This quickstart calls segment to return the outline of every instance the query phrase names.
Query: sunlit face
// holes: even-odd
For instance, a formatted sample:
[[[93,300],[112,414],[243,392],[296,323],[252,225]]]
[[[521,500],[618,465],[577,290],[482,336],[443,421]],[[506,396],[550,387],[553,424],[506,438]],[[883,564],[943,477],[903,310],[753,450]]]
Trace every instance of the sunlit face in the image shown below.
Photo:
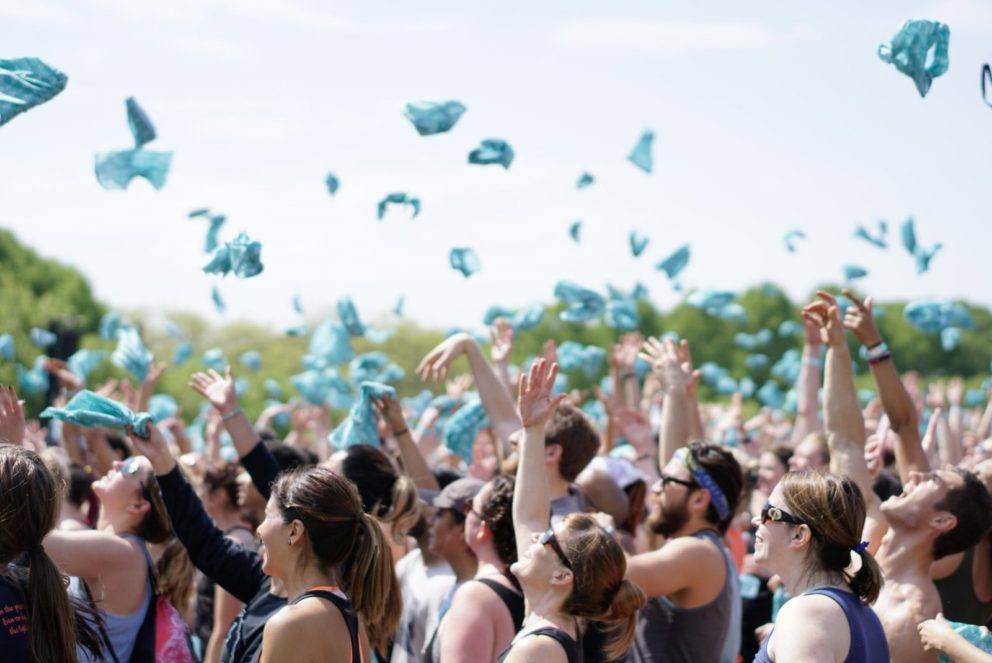
[[[789,461],[789,469],[792,471],[798,471],[807,470],[819,472],[826,471],[826,466],[820,444],[815,440],[807,438],[799,443],[795,448],[794,452]]]
[[[768,496],[787,471],[787,468],[783,466],[777,455],[768,450],[760,455],[759,459],[757,477],[757,486],[759,491]]]
[[[438,509],[431,515],[430,522],[429,547],[431,552],[447,560],[451,559],[466,547],[464,523],[457,523],[454,514],[451,509]]]
[[[144,456],[135,456],[122,461],[114,461],[112,470],[96,481],[92,485],[95,494],[99,497],[102,509],[109,513],[119,513],[139,503],[147,503],[143,496],[144,488],[151,475],[152,469],[149,461]]]
[[[532,536],[532,543],[524,552],[523,556],[510,566],[510,570],[518,579],[525,590],[529,588],[535,591],[542,591],[553,584],[562,586],[563,590],[569,591],[573,576],[572,571],[566,567],[550,543],[542,544],[540,540],[543,533],[534,532]],[[559,525],[553,529],[560,545],[564,547],[567,535],[563,525]]]
[[[238,477],[238,490],[237,494],[239,507],[250,510],[257,513],[262,511],[265,507],[265,500],[255,487],[248,473],[243,471]]]
[[[647,524],[655,533],[665,536],[672,536],[682,529],[691,517],[688,502],[694,488],[684,484],[695,484],[695,481],[682,459],[673,457],[664,468],[663,477],[654,483],[646,501],[648,509]]]
[[[937,513],[937,505],[944,499],[951,488],[961,488],[964,484],[964,478],[949,468],[927,472],[910,472],[909,480],[904,484],[902,494],[890,497],[880,507],[890,521],[912,528],[925,526],[931,517]]]
[[[264,519],[256,530],[256,534],[261,543],[259,552],[262,556],[262,571],[268,575],[284,580],[289,566],[290,556],[290,547],[289,540],[292,528],[291,524],[285,522],[282,514],[277,504],[275,496],[271,496],[265,507]]]
[[[790,546],[796,525],[781,521],[767,520],[763,523],[760,515],[752,518],[752,525],[756,528],[754,546],[754,561],[775,573],[783,569],[783,563],[790,555],[801,554],[802,551]],[[772,491],[768,499],[769,504],[789,514],[789,508],[784,499],[781,483],[778,483]]]

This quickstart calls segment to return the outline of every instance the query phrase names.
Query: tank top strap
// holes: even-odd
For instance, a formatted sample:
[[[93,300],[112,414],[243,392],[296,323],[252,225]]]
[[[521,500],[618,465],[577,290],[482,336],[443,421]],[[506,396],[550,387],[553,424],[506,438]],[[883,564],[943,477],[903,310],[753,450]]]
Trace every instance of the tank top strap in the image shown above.
[[[348,629],[352,648],[351,663],[362,663],[362,654],[358,634],[358,620],[350,600],[337,594],[338,588],[334,586],[319,586],[307,590],[290,603],[294,605],[307,598],[313,597],[326,600],[334,605],[340,611]]]
[[[542,627],[524,635],[523,637],[545,636],[553,639],[559,643],[565,651],[568,663],[583,663],[583,657],[581,648],[578,642],[574,639],[565,631],[556,627]]]
[[[497,594],[509,612],[512,620],[515,632],[519,631],[522,626],[524,617],[524,597],[515,591],[492,579],[486,578],[475,579]]]

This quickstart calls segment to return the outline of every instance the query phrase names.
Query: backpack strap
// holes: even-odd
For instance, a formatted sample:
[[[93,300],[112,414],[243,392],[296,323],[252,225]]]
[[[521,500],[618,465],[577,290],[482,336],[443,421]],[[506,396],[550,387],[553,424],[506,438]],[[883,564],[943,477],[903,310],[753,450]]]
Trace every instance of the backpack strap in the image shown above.
[[[156,575],[151,556],[144,540],[137,537],[132,538],[138,543],[145,558],[149,585],[151,595],[144,619],[138,631],[130,660],[130,663],[155,663],[157,601],[158,595],[155,581]],[[133,537],[125,535],[126,539]]]

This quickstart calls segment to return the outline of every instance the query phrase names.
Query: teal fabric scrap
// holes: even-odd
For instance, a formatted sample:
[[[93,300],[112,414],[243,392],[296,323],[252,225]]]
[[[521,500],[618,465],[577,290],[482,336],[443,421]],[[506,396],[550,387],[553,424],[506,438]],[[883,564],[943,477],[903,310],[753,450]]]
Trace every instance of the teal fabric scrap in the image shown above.
[[[47,392],[49,388],[49,375],[45,367],[47,357],[40,355],[35,360],[31,369],[26,369],[20,363],[16,364],[16,371],[18,379],[19,391],[24,395],[38,395]]]
[[[859,402],[862,407],[866,406],[878,396],[874,390],[865,388],[857,389],[857,395]]]
[[[480,401],[476,399],[464,405],[448,418],[442,432],[443,444],[447,449],[461,458],[467,463],[471,461],[474,442],[480,431],[490,426],[489,420]]]
[[[631,163],[646,173],[651,173],[653,169],[653,164],[652,147],[655,135],[653,131],[649,130],[644,130],[635,146],[630,153],[627,158]]]
[[[400,402],[408,421],[414,422],[418,421],[433,399],[433,394],[428,390],[424,389],[414,396],[402,398]]]
[[[639,322],[639,318],[634,300],[631,298],[611,298],[606,305],[604,320],[606,325],[611,328],[625,331],[629,331],[637,329]]]
[[[292,422],[291,414],[288,412],[280,412],[271,420],[274,427],[286,429],[290,427]],[[271,398],[264,401],[263,405],[265,409],[278,406],[283,404],[280,399],[273,399]]]
[[[748,321],[747,313],[743,306],[735,302],[733,302],[717,310],[716,315],[722,319],[741,326],[746,325]]]
[[[86,349],[80,349],[68,358],[67,365],[70,371],[82,379],[85,384],[90,373],[98,367],[106,357],[107,353],[103,351]]]
[[[369,327],[366,331],[365,338],[370,342],[374,344],[380,344],[384,343],[394,336],[396,329],[386,329]]]
[[[954,350],[959,346],[961,339],[961,329],[952,326],[941,329],[940,336],[942,349],[946,352],[950,352]]]
[[[153,359],[151,351],[145,346],[137,329],[131,326],[122,326],[117,333],[117,345],[111,356],[112,363],[128,372],[140,381],[144,381]]]
[[[388,206],[401,204],[409,206],[412,210],[411,219],[415,218],[419,215],[421,207],[421,203],[419,198],[413,197],[403,192],[395,192],[386,195],[377,205],[377,216],[378,220],[382,220],[386,213]]]
[[[747,376],[745,376],[739,380],[738,386],[738,390],[744,398],[751,398],[754,394],[757,388],[757,386],[753,379]]]
[[[649,244],[649,239],[646,235],[642,235],[632,230],[629,234],[628,239],[631,252],[635,258],[641,255]]]
[[[491,325],[499,318],[505,318],[509,319],[513,317],[515,313],[514,311],[497,305],[493,305],[488,307],[484,315],[483,322],[486,326]]]
[[[238,278],[249,278],[260,274],[264,268],[260,256],[262,246],[260,242],[251,240],[246,233],[241,232],[231,241],[216,249],[210,261],[202,270],[206,273],[213,273],[225,276],[232,271]]]
[[[182,330],[176,323],[171,320],[166,320],[164,325],[167,335],[173,338],[180,340],[184,339],[184,334]]]
[[[790,253],[794,253],[796,250],[796,240],[802,239],[806,239],[806,235],[803,231],[796,229],[787,232],[784,237],[783,240],[787,249]]]
[[[557,347],[557,361],[563,371],[580,370],[590,379],[600,372],[606,359],[606,353],[604,349],[597,346],[580,344],[574,341],[566,341]]]
[[[208,368],[212,369],[220,373],[223,372],[228,365],[228,362],[221,348],[215,347],[205,351],[201,357],[201,363]]]
[[[393,314],[398,317],[402,317],[404,313],[405,300],[405,296],[400,296],[397,301],[393,308]]]
[[[925,97],[931,86],[933,79],[945,73],[950,65],[948,56],[950,31],[947,25],[935,21],[921,20],[907,20],[889,44],[881,44],[878,48],[878,55],[885,62],[893,65],[902,73],[912,78],[921,97]]]
[[[129,149],[125,150],[98,152],[95,157],[94,171],[99,184],[106,190],[125,190],[135,177],[145,178],[156,190],[162,189],[165,185],[173,156],[173,152],[161,152],[142,149]]]
[[[259,352],[253,350],[249,350],[241,354],[238,361],[251,372],[257,372],[261,367],[261,357]]]
[[[477,255],[474,250],[468,247],[455,247],[450,250],[449,257],[450,266],[461,273],[464,277],[468,278],[480,270],[480,262]]]
[[[449,131],[457,122],[467,108],[461,103],[455,100],[439,101],[423,101],[407,103],[403,115],[410,121],[421,136],[432,135]]]
[[[984,626],[966,623],[950,621],[949,623],[954,631],[959,635],[986,654],[992,655],[992,633]],[[939,659],[940,663],[952,663],[950,658],[943,653],[939,653]]]
[[[572,222],[569,226],[568,233],[572,240],[576,243],[580,243],[582,220],[577,220]]]
[[[122,322],[122,318],[120,314],[115,312],[108,312],[102,316],[99,322],[99,334],[102,339],[107,340],[112,340],[116,338],[117,332],[120,327]]]
[[[781,390],[777,382],[773,381],[768,381],[757,390],[756,395],[758,399],[764,406],[776,409],[781,409],[785,403],[785,396]]]
[[[594,291],[582,287],[572,282],[563,280],[557,283],[554,290],[554,297],[566,304],[567,308],[558,315],[561,319],[568,322],[588,322],[602,315],[605,310],[606,302],[602,296]]]
[[[223,314],[226,310],[226,305],[221,295],[218,287],[214,284],[211,291],[211,297],[217,312]]]
[[[331,404],[335,408],[342,409],[342,398],[351,398],[351,385],[341,376],[339,371],[331,366],[320,370],[311,369],[299,374],[290,377],[290,383],[308,403],[315,405]]]
[[[176,366],[180,366],[190,359],[194,353],[194,347],[192,343],[185,342],[178,345],[175,349],[173,354],[172,363]]]
[[[138,437],[147,438],[150,432],[148,427],[152,421],[152,416],[148,413],[135,413],[122,404],[88,390],[83,390],[75,395],[63,408],[48,407],[39,416],[43,418],[54,418],[84,427],[99,427],[120,430],[132,429]]]
[[[165,394],[157,394],[150,397],[148,404],[148,412],[151,416],[153,421],[157,423],[176,415],[179,411],[179,406],[176,400],[172,396]]]
[[[219,231],[226,221],[226,216],[222,214],[212,214],[208,208],[201,208],[190,212],[187,217],[191,219],[198,218],[204,218],[209,221],[209,225],[205,239],[204,251],[208,253],[212,252],[217,248]]]
[[[675,279],[683,270],[688,265],[690,258],[690,249],[689,245],[684,245],[656,265],[656,269],[660,271],[664,271],[670,279]]]
[[[788,385],[795,384],[799,377],[801,370],[801,353],[798,349],[790,348],[782,356],[771,368],[772,375]]]
[[[575,185],[577,189],[582,189],[592,185],[595,181],[595,177],[588,172],[583,172],[578,179]]]
[[[304,310],[302,304],[300,294],[295,294],[292,299],[292,307],[295,312],[300,315],[304,315]]]
[[[44,103],[52,99],[64,89],[67,82],[67,76],[39,59],[30,58],[0,59],[0,127],[19,114]]]
[[[283,391],[278,381],[273,378],[267,378],[263,384],[263,390],[268,398],[276,400],[283,400]]]
[[[791,320],[784,320],[778,327],[777,332],[779,337],[784,338],[794,338],[803,334],[804,328],[801,323]]]
[[[358,399],[352,407],[346,419],[341,422],[329,435],[329,441],[335,448],[340,449],[360,444],[379,446],[380,442],[378,435],[376,412],[373,404],[373,400],[387,397],[396,398],[396,392],[393,387],[379,383],[371,382],[365,382],[360,385]]]
[[[738,391],[738,383],[734,378],[728,375],[723,375],[718,378],[715,387],[717,393],[721,395],[732,395]]]
[[[535,304],[519,311],[513,315],[511,322],[515,331],[524,331],[536,328],[542,321],[545,313],[545,309],[543,305]]]
[[[974,321],[968,309],[958,302],[934,300],[917,300],[907,304],[903,313],[906,320],[914,327],[928,334],[935,334],[948,327],[955,327],[969,329],[974,328]]]
[[[762,353],[753,353],[746,356],[744,361],[746,369],[751,372],[754,372],[765,368],[769,365],[770,361],[769,357]]]
[[[864,225],[858,225],[854,232],[854,236],[867,242],[881,249],[887,249],[887,242],[886,237],[888,230],[888,226],[887,222],[883,220],[879,220],[877,226],[877,231],[875,235],[871,234]]]
[[[306,336],[308,332],[308,325],[304,324],[299,325],[295,326],[285,329],[285,334],[290,337],[297,338]]]
[[[915,220],[911,217],[901,225],[901,237],[904,248],[913,256],[916,263],[917,274],[921,274],[928,271],[931,260],[942,247],[942,243],[937,243],[929,247],[924,247],[918,242],[915,230]]]
[[[135,141],[135,147],[139,148],[155,139],[157,135],[154,126],[146,113],[137,102],[134,97],[128,97],[125,102],[129,128]]]
[[[735,346],[739,347],[746,350],[751,351],[769,344],[772,340],[774,335],[770,329],[762,329],[755,333],[751,334],[744,332],[738,332],[734,337],[733,341]]]
[[[336,175],[332,173],[328,173],[325,179],[325,184],[329,194],[333,196],[337,191],[339,187],[339,180]]]
[[[36,327],[30,329],[29,335],[33,345],[40,348],[46,348],[54,344],[57,340],[57,336],[51,331]]]
[[[9,361],[13,361],[15,358],[15,353],[14,340],[12,334],[8,333],[0,334],[0,357]]]
[[[648,289],[641,282],[637,282],[634,287],[631,293],[631,297],[636,300],[647,300],[649,296]]]
[[[972,388],[967,390],[964,399],[965,406],[969,408],[975,408],[983,406],[985,404],[987,389],[976,389]]]
[[[315,328],[311,337],[308,351],[311,355],[325,359],[329,365],[338,365],[349,361],[355,356],[351,344],[348,329],[343,324],[328,318]]]
[[[356,356],[349,364],[349,378],[353,384],[359,385],[364,382],[375,382],[387,384],[400,381],[406,376],[402,368],[389,360],[385,353],[378,351],[373,351]]]
[[[367,327],[362,323],[353,300],[349,296],[344,296],[338,300],[336,308],[341,322],[347,331],[351,336],[362,336],[366,333]]]
[[[704,309],[709,313],[715,315],[730,304],[735,296],[733,292],[727,291],[705,290],[698,290],[689,294],[685,300],[688,305]]]
[[[845,280],[850,281],[862,278],[868,275],[868,270],[860,266],[852,264],[846,264],[842,266]]]
[[[515,156],[512,147],[504,140],[500,139],[488,138],[481,141],[479,146],[470,152],[468,156],[468,163],[478,165],[492,165],[496,164],[501,165],[507,170],[510,166]]]
[[[240,397],[245,395],[251,383],[245,378],[238,378],[234,380],[234,384],[236,395]]]

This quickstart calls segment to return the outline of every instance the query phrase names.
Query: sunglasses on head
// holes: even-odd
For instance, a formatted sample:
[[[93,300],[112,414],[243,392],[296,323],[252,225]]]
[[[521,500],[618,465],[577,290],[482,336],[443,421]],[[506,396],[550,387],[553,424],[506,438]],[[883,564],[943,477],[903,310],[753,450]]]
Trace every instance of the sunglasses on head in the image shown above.
[[[137,477],[141,469],[138,456],[130,456],[122,462],[119,470],[121,474],[126,476]]]
[[[790,525],[801,525],[806,523],[781,509],[770,504],[770,502],[766,502],[760,512],[760,519],[762,524],[766,524],[768,521],[779,522],[783,522]]]
[[[556,554],[564,566],[574,573],[574,569],[565,554],[552,527],[550,527],[539,537],[538,542],[542,545],[550,545],[552,549]]]

